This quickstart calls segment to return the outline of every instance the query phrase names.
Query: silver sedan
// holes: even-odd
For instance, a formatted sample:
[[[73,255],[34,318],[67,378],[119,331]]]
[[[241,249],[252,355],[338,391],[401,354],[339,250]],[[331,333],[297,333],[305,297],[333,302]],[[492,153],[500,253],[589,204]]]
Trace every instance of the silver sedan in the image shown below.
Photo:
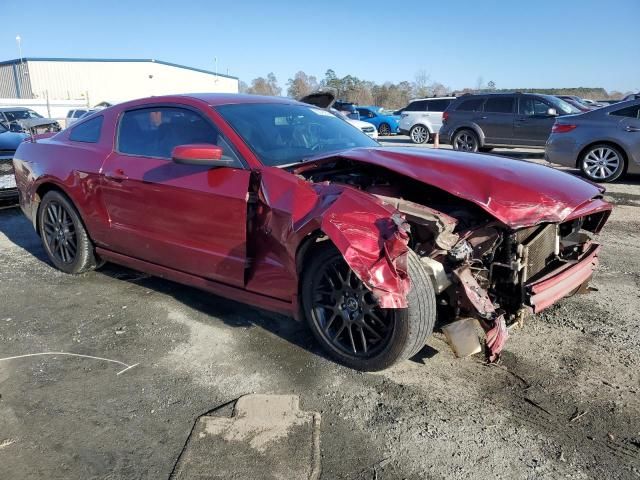
[[[587,179],[597,182],[612,182],[625,173],[640,173],[640,99],[618,103],[586,113],[558,118],[546,143],[545,158],[550,162],[579,168]]]

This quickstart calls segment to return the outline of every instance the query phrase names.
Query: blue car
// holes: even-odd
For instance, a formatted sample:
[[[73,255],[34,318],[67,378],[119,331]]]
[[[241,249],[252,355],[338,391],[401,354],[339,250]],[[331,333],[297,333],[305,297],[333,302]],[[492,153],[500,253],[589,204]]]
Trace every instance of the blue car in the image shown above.
[[[363,107],[357,107],[358,112],[361,120],[373,124],[378,130],[379,135],[382,136],[393,134],[399,132],[399,126],[400,116],[396,115],[389,111],[384,110],[382,107],[374,106],[365,106]]]

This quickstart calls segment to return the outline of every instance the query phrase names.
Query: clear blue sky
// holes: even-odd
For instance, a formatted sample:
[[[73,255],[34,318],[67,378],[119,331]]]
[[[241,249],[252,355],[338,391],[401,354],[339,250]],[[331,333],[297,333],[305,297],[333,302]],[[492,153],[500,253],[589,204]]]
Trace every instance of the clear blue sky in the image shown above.
[[[321,78],[329,67],[340,76],[350,74],[375,82],[413,80],[417,71],[424,70],[435,80],[453,88],[474,87],[480,75],[486,82],[493,80],[499,88],[601,86],[609,90],[640,90],[640,0],[543,0],[531,1],[459,0],[452,2],[353,0],[328,0],[320,2],[266,0],[234,1],[147,0],[21,1],[0,0],[0,13],[3,27],[0,31],[0,60],[18,57],[15,35],[22,36],[23,56],[46,57],[153,58],[213,70],[216,56],[219,71],[240,77],[245,82],[273,71],[282,87],[298,69]]]

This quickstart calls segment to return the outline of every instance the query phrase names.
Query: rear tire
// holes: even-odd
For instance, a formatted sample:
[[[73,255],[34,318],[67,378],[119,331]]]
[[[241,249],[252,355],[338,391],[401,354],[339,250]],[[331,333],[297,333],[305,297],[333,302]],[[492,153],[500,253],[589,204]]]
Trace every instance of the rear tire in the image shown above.
[[[454,150],[468,152],[477,152],[479,148],[479,141],[478,137],[475,132],[469,129],[462,129],[456,132],[451,142]]]
[[[411,129],[409,133],[412,143],[417,144],[421,144],[428,143],[430,139],[430,134],[428,130],[425,126],[421,125],[414,125]]]
[[[378,128],[378,132],[380,136],[386,136],[391,135],[391,130],[390,126],[386,123],[382,123]]]
[[[604,183],[612,182],[618,179],[623,173],[625,169],[625,162],[624,157],[620,149],[609,144],[596,144],[591,147],[583,154],[579,160],[579,166],[584,176],[590,180],[595,182]]]
[[[38,223],[44,249],[50,260],[57,269],[69,274],[79,274],[96,268],[101,262],[95,257],[93,244],[90,240],[82,221],[75,207],[65,195],[57,191],[49,191],[41,201],[38,211]]]
[[[327,353],[338,362],[355,369],[367,371],[382,370],[415,354],[422,349],[432,332],[436,318],[436,302],[434,286],[414,251],[409,251],[408,266],[412,286],[407,298],[409,307],[402,309],[383,309],[377,306],[377,302],[371,293],[349,268],[339,251],[328,241],[313,252],[302,276],[301,291],[305,318],[314,335]]]

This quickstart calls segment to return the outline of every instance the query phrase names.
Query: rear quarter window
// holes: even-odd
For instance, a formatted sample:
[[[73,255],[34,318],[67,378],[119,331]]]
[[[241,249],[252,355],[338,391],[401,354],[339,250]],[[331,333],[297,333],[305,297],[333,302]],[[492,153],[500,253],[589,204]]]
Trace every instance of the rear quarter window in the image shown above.
[[[428,111],[435,112],[444,112],[447,108],[451,102],[451,100],[449,99],[439,99],[437,100],[429,100],[427,103],[428,107]]]
[[[89,143],[96,143],[99,141],[103,120],[103,116],[99,116],[97,117],[82,123],[73,128],[69,136],[69,140],[78,142]]]

